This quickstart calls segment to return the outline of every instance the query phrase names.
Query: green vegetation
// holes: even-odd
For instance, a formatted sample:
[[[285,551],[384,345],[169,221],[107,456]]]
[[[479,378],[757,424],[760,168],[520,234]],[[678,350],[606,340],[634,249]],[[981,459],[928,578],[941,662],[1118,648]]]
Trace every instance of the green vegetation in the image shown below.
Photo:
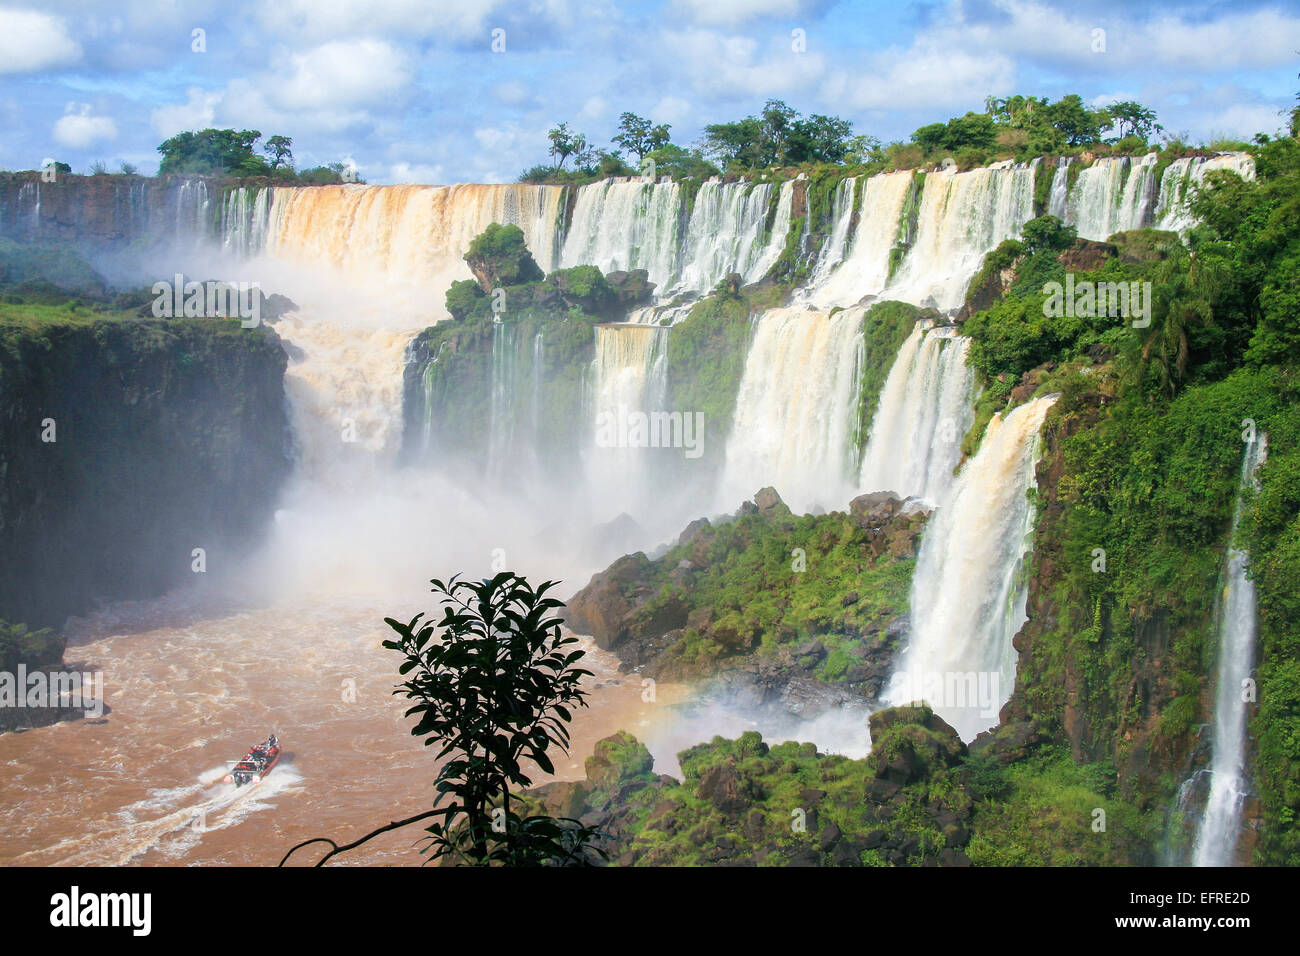
[[[30,669],[61,664],[64,642],[51,628],[30,631],[25,624],[9,624],[0,619],[0,672],[15,673],[20,664]]]
[[[1026,629],[1013,711],[1044,721],[1081,752],[1113,761],[1120,790],[1139,807],[1168,807],[1179,780],[1153,767],[1185,767],[1206,714],[1205,675],[1215,673],[1218,598],[1244,447],[1251,426],[1270,435],[1270,458],[1260,471],[1261,490],[1246,515],[1239,544],[1250,549],[1259,603],[1259,704],[1251,725],[1257,748],[1253,771],[1263,806],[1263,828],[1255,859],[1262,863],[1300,863],[1300,772],[1300,690],[1294,582],[1300,575],[1295,532],[1300,514],[1296,360],[1300,354],[1295,283],[1300,256],[1300,150],[1294,140],[1262,140],[1255,149],[1258,179],[1248,183],[1229,173],[1211,173],[1192,205],[1202,224],[1191,231],[1188,248],[1170,234],[1144,230],[1112,236],[1112,247],[1075,243],[1046,216],[1027,225],[1022,243],[1003,243],[972,284],[969,306],[996,273],[1014,271],[1009,289],[966,321],[972,361],[985,385],[974,436],[995,409],[1049,390],[1062,394],[1047,427],[1049,481],[1036,535],[1039,591],[1053,611],[1035,616]],[[1150,325],[1138,328],[1122,317],[1045,314],[1046,283],[1063,281],[1069,271],[1075,281],[1151,282]],[[972,859],[1014,863],[1004,839],[972,840]],[[1049,779],[1070,769],[1062,764],[1013,770]],[[1143,123],[1136,115],[1117,121],[1124,137]],[[1066,705],[1087,716],[1085,723],[1066,723]]]
[[[1107,763],[1078,765],[1064,749],[1049,747],[1003,768],[971,759],[967,767],[985,774],[974,789],[993,789],[992,797],[975,803],[973,834],[966,852],[975,866],[1110,866],[1152,861],[1151,849],[1157,837],[1157,814],[1143,812],[1116,794],[1114,769]]]
[[[850,151],[852,124],[842,118],[815,114],[805,117],[780,100],[768,100],[759,116],[749,116],[737,122],[707,125],[705,129],[702,151],[724,168],[749,170],[806,163],[840,163]]]
[[[906,303],[891,301],[877,302],[866,312],[863,323],[864,353],[859,394],[858,437],[859,451],[864,448],[885,381],[903,343],[919,321],[938,318],[938,313],[924,310]]]
[[[924,523],[924,515],[896,516],[893,510],[871,522],[856,514],[795,515],[772,494],[769,501],[759,494],[760,507],[748,503],[734,519],[715,525],[696,522],[677,545],[653,562],[632,556],[613,568],[605,585],[619,591],[614,603],[627,607],[623,640],[650,640],[654,661],[644,671],[666,678],[710,676],[724,659],[756,654],[758,660],[780,661],[821,681],[859,683],[879,678],[896,638],[890,628],[906,613],[917,538]],[[599,591],[585,594],[577,611],[611,596]]]
[[[180,174],[238,178],[256,178],[269,177],[279,181],[311,185],[362,182],[351,168],[339,162],[296,173],[293,166],[292,138],[281,135],[272,135],[262,147],[265,157],[258,155],[257,144],[262,135],[260,131],[209,128],[199,131],[184,131],[164,141],[156,150],[162,154],[158,175]]]
[[[458,459],[482,467],[490,450],[494,404],[498,425],[517,435],[531,432],[536,452],[558,473],[578,466],[574,452],[587,425],[583,412],[583,381],[594,357],[594,324],[616,317],[622,307],[618,292],[595,266],[581,266],[544,275],[527,250],[518,226],[493,224],[475,239],[465,257],[477,279],[453,282],[446,295],[446,308],[453,318],[420,332],[413,344],[416,363],[408,373],[408,416],[428,422],[431,438],[425,452],[437,455],[454,448]]]
[[[812,743],[768,744],[753,730],[733,740],[720,737],[680,752],[681,781],[654,776],[649,752],[626,732],[600,742],[587,765],[587,782],[562,786],[569,806],[610,823],[617,835],[610,850],[620,865],[647,866],[753,865],[762,866],[1023,865],[1113,865],[1150,863],[1151,814],[1144,814],[1115,794],[1114,770],[1105,763],[1077,766],[1059,749],[1031,742],[1013,757],[998,740],[978,752],[969,752],[952,730],[925,707],[901,707],[871,714],[872,754],[861,760],[820,753]]]
[[[674,326],[668,338],[667,377],[671,407],[704,414],[703,446],[713,467],[720,467],[724,448],[734,416],[734,410],[748,350],[751,325],[751,306],[743,294],[721,289],[693,306],[686,319]]]

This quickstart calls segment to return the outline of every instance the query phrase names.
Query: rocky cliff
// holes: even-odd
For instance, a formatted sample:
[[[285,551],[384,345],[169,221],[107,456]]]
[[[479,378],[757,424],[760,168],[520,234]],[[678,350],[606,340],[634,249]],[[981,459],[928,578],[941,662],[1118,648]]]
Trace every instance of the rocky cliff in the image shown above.
[[[22,322],[0,319],[0,555],[0,620],[59,627],[68,615],[84,612],[98,601],[155,596],[193,575],[194,549],[203,549],[207,569],[231,560],[270,520],[278,489],[289,472],[291,441],[283,385],[286,356],[278,336],[269,328],[243,329],[235,320]]]

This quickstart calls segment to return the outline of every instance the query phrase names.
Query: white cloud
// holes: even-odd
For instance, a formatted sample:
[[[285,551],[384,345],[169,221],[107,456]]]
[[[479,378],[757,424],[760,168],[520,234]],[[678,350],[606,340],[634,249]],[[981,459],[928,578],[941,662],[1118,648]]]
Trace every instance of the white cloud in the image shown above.
[[[289,109],[312,109],[335,105],[347,106],[376,102],[406,85],[410,77],[403,54],[385,41],[371,39],[328,42],[303,54],[292,54],[289,60],[286,78],[271,81],[268,92],[272,100]]]
[[[532,88],[519,81],[509,81],[497,84],[493,88],[493,93],[501,104],[508,106],[523,106],[531,103],[535,98]]]
[[[67,26],[63,19],[35,11],[0,8],[0,74],[32,72],[76,62],[82,57],[82,47],[68,35]]]
[[[1199,119],[1205,138],[1226,138],[1251,140],[1256,133],[1263,132],[1272,135],[1285,127],[1287,122],[1277,107],[1258,103],[1236,103],[1217,110],[1213,110],[1202,114]]]
[[[674,126],[681,126],[693,114],[692,104],[688,101],[679,97],[671,96],[665,96],[649,110],[649,118],[656,123],[668,123]]]
[[[442,166],[438,164],[426,164],[401,162],[391,164],[388,182],[394,183],[441,184],[444,176]]]
[[[698,24],[717,26],[733,26],[760,17],[776,17],[795,18],[814,15],[819,4],[810,0],[674,0],[670,8],[674,13],[688,18]]]
[[[69,103],[63,116],[54,124],[53,133],[55,141],[64,146],[72,148],[84,148],[98,141],[115,139],[117,135],[116,125],[111,118],[91,115],[92,108],[90,104],[82,103]]]
[[[953,109],[969,102],[973,90],[982,95],[1010,93],[1015,85],[1015,65],[1008,57],[981,53],[972,53],[927,45],[903,51],[892,50],[869,59],[858,69],[838,72],[828,79],[822,93],[827,99],[844,102],[855,110],[882,110]]]
[[[151,124],[156,133],[166,138],[185,130],[199,130],[213,127],[215,119],[215,108],[222,98],[220,93],[205,91],[198,87],[190,87],[187,91],[187,102],[180,104],[165,105],[151,112]]]
[[[1029,57],[1056,68],[1066,64],[1110,71],[1120,68],[1162,66],[1181,70],[1227,71],[1242,68],[1264,69],[1290,62],[1300,41],[1300,17],[1277,10],[1236,11],[1228,9],[1196,22],[1170,14],[1143,19],[1120,15],[1091,15],[1056,9],[1035,0],[992,0],[996,13],[987,17],[968,16],[963,0],[951,0],[943,19],[935,22],[919,35],[917,41],[956,51]],[[1094,50],[1094,30],[1104,30],[1104,51]]]
[[[259,6],[259,15],[269,29],[286,36],[305,37],[312,41],[347,38],[363,35],[394,35],[436,38],[441,37],[461,41],[480,35],[486,46],[490,40],[490,16],[497,8],[509,6],[504,0],[458,0],[454,3],[431,3],[426,0],[382,0],[363,4],[347,0],[287,0]]]
[[[826,72],[826,59],[818,52],[795,52],[787,38],[777,36],[763,50],[757,40],[746,36],[733,36],[702,28],[663,32],[658,48],[665,59],[690,78],[701,95],[711,98],[720,94],[750,97],[776,96],[785,99],[815,84]]]
[[[609,102],[601,96],[592,96],[587,99],[582,107],[576,115],[575,120],[579,122],[599,121],[607,117],[610,113],[611,108]]]

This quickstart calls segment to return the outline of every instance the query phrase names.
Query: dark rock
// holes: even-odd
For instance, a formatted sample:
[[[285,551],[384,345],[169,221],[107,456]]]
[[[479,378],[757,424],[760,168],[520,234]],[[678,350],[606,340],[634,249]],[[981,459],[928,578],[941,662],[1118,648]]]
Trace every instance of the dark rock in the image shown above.
[[[629,636],[629,619],[635,607],[625,594],[650,573],[650,562],[642,551],[618,559],[607,569],[594,575],[588,585],[569,600],[564,611],[566,623],[575,632],[592,636],[599,647],[606,650],[615,648]]]
[[[749,800],[743,795],[739,773],[733,763],[727,763],[713,766],[701,776],[697,789],[697,796],[713,805],[717,810],[727,816],[736,815],[749,806]]]
[[[820,853],[813,847],[801,847],[792,851],[787,861],[786,865],[790,867],[820,867],[822,862]]]
[[[1085,239],[1077,238],[1072,246],[1058,254],[1057,259],[1068,271],[1085,272],[1100,268],[1106,261],[1119,255],[1119,250],[1114,244]]]
[[[648,281],[648,271],[643,269],[629,271],[614,271],[606,274],[605,279],[611,288],[621,307],[625,310],[650,304],[653,299],[656,283]]]
[[[824,853],[828,851],[841,839],[841,831],[838,825],[833,822],[824,827],[820,835],[819,846]]]
[[[775,489],[769,486],[759,490],[754,497],[754,502],[757,507],[759,512],[764,513],[771,512],[784,503]]]
[[[689,523],[679,536],[677,543],[679,546],[683,546],[694,541],[698,538],[707,530],[711,529],[711,524],[708,518],[702,517]]]

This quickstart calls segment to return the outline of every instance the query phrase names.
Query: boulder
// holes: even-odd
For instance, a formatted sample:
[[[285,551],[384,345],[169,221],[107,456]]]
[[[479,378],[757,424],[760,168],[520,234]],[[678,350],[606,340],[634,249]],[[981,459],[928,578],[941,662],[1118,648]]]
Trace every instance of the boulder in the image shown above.
[[[569,628],[575,632],[592,636],[600,648],[608,650],[616,647],[629,637],[629,620],[634,610],[633,604],[625,595],[637,584],[643,582],[650,570],[650,562],[642,551],[618,559],[607,569],[594,575],[588,585],[570,599],[564,611],[564,617]]]
[[[750,802],[743,792],[742,781],[734,763],[728,762],[710,768],[702,774],[696,792],[698,797],[713,805],[718,811],[726,816],[735,816],[749,807]]]
[[[1057,260],[1069,271],[1084,272],[1100,268],[1107,260],[1118,256],[1119,250],[1114,244],[1085,239],[1077,238],[1071,247],[1064,250],[1057,256]]]
[[[769,486],[759,490],[754,497],[754,502],[757,508],[760,513],[768,513],[774,511],[780,506],[784,504],[781,498],[774,488]]]
[[[643,269],[627,271],[616,270],[605,275],[605,279],[620,305],[625,310],[652,303],[656,283],[648,281],[648,271]]]

